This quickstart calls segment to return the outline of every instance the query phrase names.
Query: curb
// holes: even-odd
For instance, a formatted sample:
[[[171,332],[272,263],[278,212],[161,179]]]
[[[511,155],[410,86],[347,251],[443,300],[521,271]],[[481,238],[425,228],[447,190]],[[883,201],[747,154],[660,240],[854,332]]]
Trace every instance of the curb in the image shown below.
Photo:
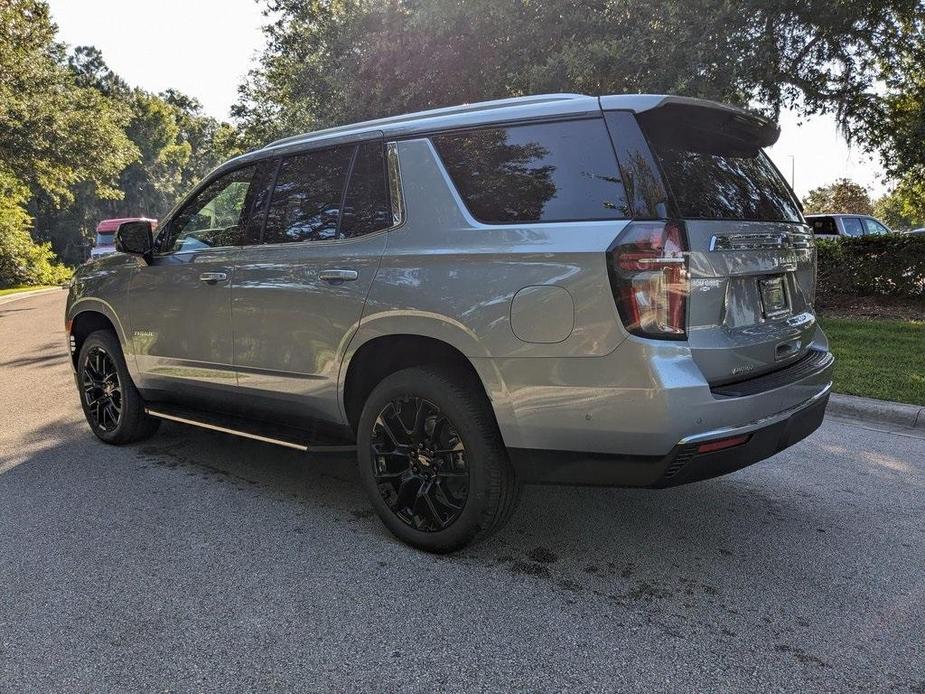
[[[0,306],[21,299],[37,295],[58,291],[66,290],[66,287],[49,287],[28,291],[19,292],[5,296],[0,296]]]
[[[827,409],[827,414],[868,422],[897,425],[907,428],[925,429],[925,407],[842,394],[833,394],[830,397]]]

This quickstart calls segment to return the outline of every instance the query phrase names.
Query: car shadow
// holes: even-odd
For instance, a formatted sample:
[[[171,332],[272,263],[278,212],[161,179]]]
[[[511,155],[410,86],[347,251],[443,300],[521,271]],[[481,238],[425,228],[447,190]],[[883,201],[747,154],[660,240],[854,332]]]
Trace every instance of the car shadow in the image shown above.
[[[461,563],[549,581],[567,591],[589,590],[618,595],[651,588],[655,595],[689,591],[691,585],[708,586],[722,578],[716,564],[753,563],[770,566],[791,564],[818,543],[822,532],[837,522],[837,510],[819,504],[813,495],[764,484],[762,468],[785,464],[779,457],[726,477],[668,490],[528,486],[510,523],[494,537],[452,555],[434,557],[437,562]],[[147,441],[118,449],[99,443],[82,423],[35,434],[35,439],[76,440],[85,460],[101,452],[117,462],[116,467],[95,466],[93,479],[82,476],[80,459],[62,466],[59,459],[70,442],[34,452],[2,473],[10,485],[9,476],[41,474],[52,465],[57,475],[68,474],[67,487],[77,494],[93,495],[102,475],[124,476],[127,466],[142,474],[158,473],[167,484],[181,484],[190,477],[208,484],[221,484],[281,505],[294,519],[322,512],[397,558],[416,551],[399,543],[383,528],[359,486],[354,455],[313,455],[165,421],[157,435]],[[191,533],[189,525],[178,521],[177,533]]]

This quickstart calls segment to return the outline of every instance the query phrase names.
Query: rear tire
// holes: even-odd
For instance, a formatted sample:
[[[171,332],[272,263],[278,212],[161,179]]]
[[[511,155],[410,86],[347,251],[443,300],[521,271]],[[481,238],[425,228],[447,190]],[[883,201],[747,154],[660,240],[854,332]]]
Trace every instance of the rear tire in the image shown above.
[[[357,440],[360,479],[377,513],[389,530],[405,543],[429,552],[443,553],[455,551],[500,529],[513,512],[520,490],[487,398],[459,372],[428,367],[414,367],[391,374],[375,387],[366,402],[360,418]]]
[[[92,333],[83,341],[77,362],[77,377],[83,411],[93,433],[104,442],[117,445],[140,441],[154,435],[161,421],[146,414],[143,401],[128,372],[119,341],[111,330],[100,330]]]

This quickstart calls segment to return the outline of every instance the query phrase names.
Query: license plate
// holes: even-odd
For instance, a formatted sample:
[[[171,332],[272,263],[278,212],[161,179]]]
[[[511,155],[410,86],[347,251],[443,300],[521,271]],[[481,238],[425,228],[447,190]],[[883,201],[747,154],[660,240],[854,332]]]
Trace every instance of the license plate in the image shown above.
[[[762,278],[758,280],[761,298],[765,317],[770,318],[780,316],[789,312],[789,308],[784,283],[784,277],[779,277]]]

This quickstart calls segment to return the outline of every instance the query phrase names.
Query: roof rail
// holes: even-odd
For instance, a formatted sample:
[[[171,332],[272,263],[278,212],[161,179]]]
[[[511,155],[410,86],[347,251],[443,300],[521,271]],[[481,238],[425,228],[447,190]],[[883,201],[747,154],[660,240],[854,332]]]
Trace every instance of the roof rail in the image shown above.
[[[434,109],[344,125],[292,136],[274,141],[266,145],[263,149],[268,149],[301,141],[309,136],[313,137],[360,130],[367,128],[372,129],[382,126],[441,116],[476,112],[513,106],[543,103],[581,98],[586,98],[586,95],[571,93],[558,93],[508,98]]]

